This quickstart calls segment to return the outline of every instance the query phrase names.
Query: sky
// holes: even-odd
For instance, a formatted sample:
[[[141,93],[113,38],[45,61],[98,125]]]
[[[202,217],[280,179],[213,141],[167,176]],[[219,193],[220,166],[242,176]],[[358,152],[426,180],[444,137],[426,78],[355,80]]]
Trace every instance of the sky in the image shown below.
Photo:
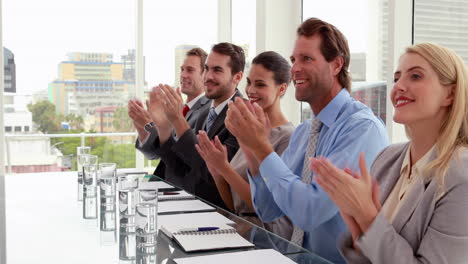
[[[3,36],[4,46],[12,51],[15,57],[17,80],[17,93],[22,94],[30,94],[35,91],[47,89],[49,83],[57,77],[58,64],[67,59],[67,52],[101,52],[112,53],[115,61],[120,61],[120,56],[126,54],[127,50],[135,48],[135,23],[136,9],[136,0],[3,0]],[[145,78],[149,86],[159,83],[174,83],[174,49],[177,45],[186,44],[198,45],[207,50],[217,41],[217,0],[182,0],[166,1],[144,0],[144,51],[146,67]],[[368,2],[374,0],[327,0],[326,4],[318,0],[304,0],[304,17],[316,16],[335,24],[348,37],[352,51],[365,51],[367,23],[366,18]],[[249,43],[253,53],[255,44],[254,18],[256,8],[252,4],[254,0],[233,0],[233,20],[236,24],[233,28],[233,41],[239,44]],[[363,6],[358,11],[355,6]]]

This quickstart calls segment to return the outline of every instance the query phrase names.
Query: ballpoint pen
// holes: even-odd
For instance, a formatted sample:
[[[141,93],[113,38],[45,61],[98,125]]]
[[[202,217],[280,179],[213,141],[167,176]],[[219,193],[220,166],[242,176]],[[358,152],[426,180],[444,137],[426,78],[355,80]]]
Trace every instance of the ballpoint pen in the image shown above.
[[[180,194],[180,192],[163,192],[163,195],[176,195]]]
[[[191,228],[183,228],[178,230],[178,232],[195,232],[210,231],[217,230],[220,228],[218,227],[193,227]]]

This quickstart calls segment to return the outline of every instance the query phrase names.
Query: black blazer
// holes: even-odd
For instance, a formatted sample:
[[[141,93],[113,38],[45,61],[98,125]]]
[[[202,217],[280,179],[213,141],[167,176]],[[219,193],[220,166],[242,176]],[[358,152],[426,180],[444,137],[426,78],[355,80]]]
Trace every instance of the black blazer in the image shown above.
[[[189,169],[186,165],[178,161],[178,159],[175,153],[171,151],[163,151],[159,142],[159,138],[156,133],[156,136],[153,140],[148,142],[146,145],[151,145],[146,148],[151,148],[154,155],[160,158],[160,162],[155,170],[153,174],[158,176],[164,179],[181,188],[184,188],[184,179],[183,175],[185,175]],[[205,96],[201,97],[187,113],[186,118],[189,125],[194,130],[195,125],[201,114],[205,108],[209,108],[211,104],[211,100]],[[157,179],[155,178],[151,178],[150,181]],[[152,144],[148,143],[152,142]]]
[[[166,179],[178,185],[187,191],[192,193],[222,208],[227,208],[218,192],[214,181],[208,170],[204,161],[198,153],[194,145],[199,142],[196,137],[199,131],[204,129],[211,104],[200,110],[200,114],[195,124],[194,129],[186,131],[177,141],[172,137],[164,144],[160,147],[162,160],[166,163]],[[219,114],[216,118],[211,128],[208,132],[208,136],[211,140],[217,135],[222,143],[227,147],[228,155],[228,159],[231,160],[238,150],[239,146],[236,139],[227,129],[224,124],[224,121],[228,107],[226,106]],[[180,174],[170,175],[171,179],[167,178],[169,175],[167,169],[168,162],[177,167],[183,167],[186,173],[184,175]],[[238,96],[243,96],[237,89],[233,99]],[[168,156],[171,161],[167,160]]]

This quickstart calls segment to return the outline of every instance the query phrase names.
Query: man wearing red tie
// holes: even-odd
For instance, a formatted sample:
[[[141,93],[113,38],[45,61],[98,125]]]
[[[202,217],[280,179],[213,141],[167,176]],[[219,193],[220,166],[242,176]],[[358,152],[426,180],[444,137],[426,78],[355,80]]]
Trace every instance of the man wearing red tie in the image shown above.
[[[192,129],[194,127],[201,111],[210,105],[209,100],[204,94],[204,88],[203,79],[205,62],[208,54],[201,48],[193,48],[186,53],[186,57],[181,67],[180,80],[180,86],[181,92],[187,96],[186,102],[182,111],[184,116]],[[159,158],[159,149],[155,147],[154,142],[158,140],[159,135],[155,125],[149,113],[144,107],[142,103],[138,100],[130,100],[128,104],[128,113],[131,118],[138,133],[138,138],[136,142],[135,147],[143,153],[147,159],[152,160]],[[164,177],[167,164],[161,161],[154,174],[159,176]],[[173,182],[177,185],[179,183]]]

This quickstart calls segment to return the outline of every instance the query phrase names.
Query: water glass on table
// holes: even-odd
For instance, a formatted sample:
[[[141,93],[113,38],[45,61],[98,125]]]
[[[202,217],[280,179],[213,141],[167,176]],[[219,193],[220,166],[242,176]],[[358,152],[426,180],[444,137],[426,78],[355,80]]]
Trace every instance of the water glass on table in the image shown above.
[[[157,216],[158,194],[158,189],[139,189],[137,192],[137,199],[135,219],[136,227],[136,255],[137,263],[142,263],[149,264],[156,263],[156,256],[157,226]]]
[[[116,229],[116,178],[111,175],[101,174],[100,183],[100,231],[112,231]]]
[[[88,164],[83,166],[83,219],[97,219],[97,169],[96,165]]]
[[[119,192],[118,196],[119,202],[119,213],[120,217],[131,216],[135,216],[136,196],[136,191],[139,183],[138,178],[133,175],[124,175],[118,177],[119,183]]]
[[[82,155],[90,155],[91,153],[91,148],[86,146],[79,146],[81,147],[77,147],[77,164],[78,184],[78,201],[82,201],[83,197],[83,192],[82,194],[83,188],[82,184],[83,176],[83,170],[82,165],[79,158],[81,154]]]
[[[117,164],[115,163],[99,163],[99,170],[98,179],[102,178],[103,177],[107,177],[105,178],[111,177],[116,178],[116,168]]]
[[[137,200],[136,209],[135,220],[137,227],[136,231],[137,235],[137,242],[148,243],[155,243],[155,239],[157,234],[157,216],[158,194],[158,190],[141,189],[137,191]]]
[[[135,218],[136,196],[136,191],[138,187],[139,180],[137,176],[129,174],[129,175],[118,176],[118,190],[119,212],[119,258],[121,261],[132,260],[136,260],[136,229]]]
[[[96,155],[84,154],[80,154],[77,159],[80,164],[82,168],[81,171],[83,175],[83,166],[88,165],[95,165],[97,168],[97,164],[98,158]],[[82,189],[83,191],[82,185],[78,184],[79,190],[78,195],[78,199],[80,202],[83,198],[83,196]],[[97,175],[96,176],[97,178]]]

